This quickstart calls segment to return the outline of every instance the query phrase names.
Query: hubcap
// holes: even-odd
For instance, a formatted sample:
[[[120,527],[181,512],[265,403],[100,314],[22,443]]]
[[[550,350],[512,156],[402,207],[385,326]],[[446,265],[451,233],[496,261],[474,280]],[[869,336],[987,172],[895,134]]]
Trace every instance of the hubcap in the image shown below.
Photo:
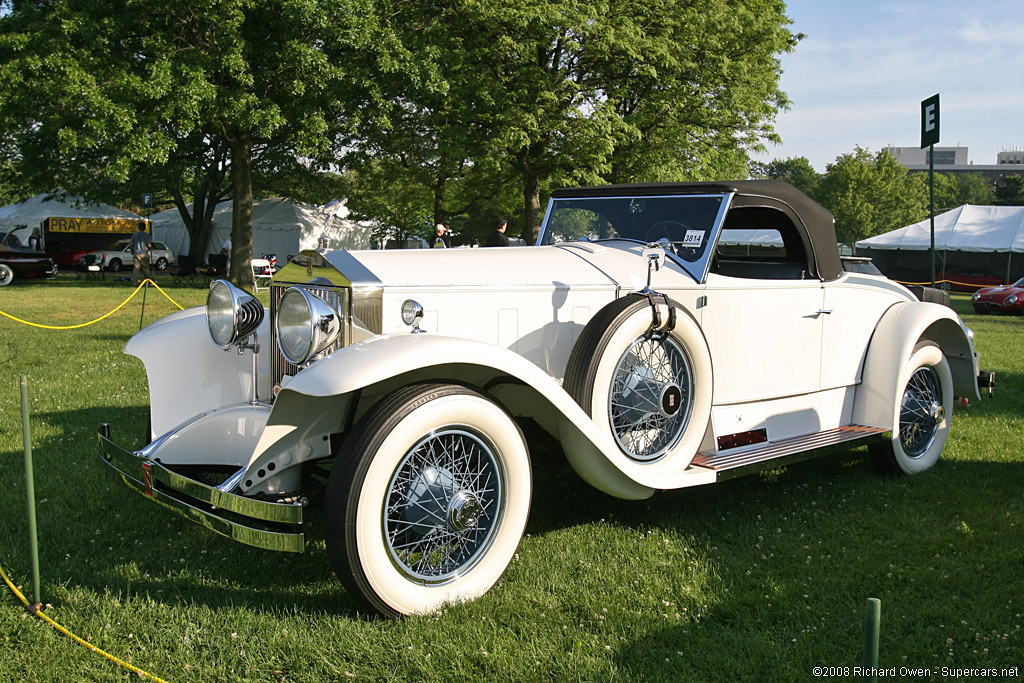
[[[448,503],[447,518],[449,528],[454,531],[464,531],[476,528],[480,514],[483,510],[481,503],[473,494],[464,490],[455,494]]]
[[[920,457],[931,447],[940,426],[945,419],[945,411],[942,400],[941,383],[933,368],[926,366],[917,369],[908,381],[901,403],[899,435],[903,451],[912,458]]]
[[[451,581],[471,570],[484,555],[497,533],[504,507],[504,474],[494,446],[485,436],[467,427],[448,427],[434,432],[421,440],[405,455],[392,476],[383,510],[383,534],[393,565],[407,578],[415,583],[436,584]]]
[[[685,430],[692,412],[693,375],[690,360],[679,344],[671,336],[660,339],[641,337],[635,339],[619,360],[614,372],[609,399],[609,417],[612,431],[619,445],[628,456],[639,461],[648,462],[658,459],[674,448]]]

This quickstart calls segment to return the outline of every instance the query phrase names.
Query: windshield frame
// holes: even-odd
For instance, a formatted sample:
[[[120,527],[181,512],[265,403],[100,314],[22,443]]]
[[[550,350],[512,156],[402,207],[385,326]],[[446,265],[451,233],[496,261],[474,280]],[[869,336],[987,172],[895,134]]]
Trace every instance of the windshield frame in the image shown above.
[[[666,256],[701,285],[705,282],[724,222],[736,192],[731,192],[670,193],[636,196],[628,193],[624,194],[563,197],[553,197],[549,200],[535,246],[544,246],[553,213],[557,202],[578,202],[582,200],[623,200],[642,199],[646,200],[657,199],[681,199],[691,198],[695,199],[722,198],[718,210],[706,237],[707,247],[699,258],[691,262],[679,257],[669,248],[665,248]],[[572,240],[596,243],[616,241],[624,241],[639,244],[648,244],[641,240],[623,237],[608,238],[592,240],[586,239]]]

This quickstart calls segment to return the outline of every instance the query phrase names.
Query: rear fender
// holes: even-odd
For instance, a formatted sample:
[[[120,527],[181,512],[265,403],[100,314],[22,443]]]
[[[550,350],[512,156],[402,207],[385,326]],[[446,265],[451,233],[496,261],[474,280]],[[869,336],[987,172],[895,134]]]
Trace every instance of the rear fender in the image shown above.
[[[958,396],[980,398],[977,382],[976,358],[971,340],[959,317],[948,307],[932,303],[906,302],[893,305],[883,314],[872,336],[865,359],[861,382],[856,391],[853,413],[853,423],[887,429],[893,429],[894,407],[905,380],[902,376],[907,362],[915,346],[923,340],[934,341],[946,357],[953,376],[954,393]]]

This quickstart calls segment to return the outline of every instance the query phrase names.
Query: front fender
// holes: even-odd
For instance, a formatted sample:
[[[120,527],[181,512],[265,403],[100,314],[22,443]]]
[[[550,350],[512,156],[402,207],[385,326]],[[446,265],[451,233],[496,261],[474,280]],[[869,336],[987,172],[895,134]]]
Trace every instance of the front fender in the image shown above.
[[[980,398],[977,382],[977,368],[973,345],[959,317],[949,308],[940,304],[917,302],[902,302],[894,305],[887,310],[877,325],[870,342],[864,363],[861,382],[856,391],[853,413],[853,423],[893,430],[894,409],[904,382],[903,374],[905,366],[915,346],[922,340],[930,340],[939,346],[946,358],[953,376],[954,391],[956,395]]]
[[[198,414],[250,400],[252,390],[252,356],[249,350],[240,355],[236,350],[223,351],[211,340],[204,307],[195,307],[171,314],[149,325],[129,339],[124,348],[124,353],[138,358],[145,364],[150,394],[151,438],[167,432]],[[260,395],[267,398],[270,391],[269,351],[270,327],[268,314],[256,332],[265,349],[260,355],[259,383]]]
[[[657,489],[678,487],[693,477],[635,463],[626,458],[555,379],[517,353],[486,343],[431,334],[398,333],[376,337],[346,348],[302,371],[281,389],[267,425],[265,444],[262,440],[249,471],[264,464],[262,453],[278,452],[302,433],[315,433],[331,425],[340,427],[356,391],[380,392],[380,386],[395,387],[418,381],[443,381],[472,384],[494,394],[513,414],[531,417],[560,439],[570,461],[579,474],[595,487],[619,498],[638,499],[649,497]],[[309,426],[319,421],[319,429]]]

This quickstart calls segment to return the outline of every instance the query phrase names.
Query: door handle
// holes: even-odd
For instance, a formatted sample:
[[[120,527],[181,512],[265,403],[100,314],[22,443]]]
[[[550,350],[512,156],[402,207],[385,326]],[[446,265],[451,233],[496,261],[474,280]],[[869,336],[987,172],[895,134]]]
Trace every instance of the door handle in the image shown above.
[[[834,309],[819,309],[816,314],[816,315],[820,315],[824,314],[827,315],[832,313]]]

